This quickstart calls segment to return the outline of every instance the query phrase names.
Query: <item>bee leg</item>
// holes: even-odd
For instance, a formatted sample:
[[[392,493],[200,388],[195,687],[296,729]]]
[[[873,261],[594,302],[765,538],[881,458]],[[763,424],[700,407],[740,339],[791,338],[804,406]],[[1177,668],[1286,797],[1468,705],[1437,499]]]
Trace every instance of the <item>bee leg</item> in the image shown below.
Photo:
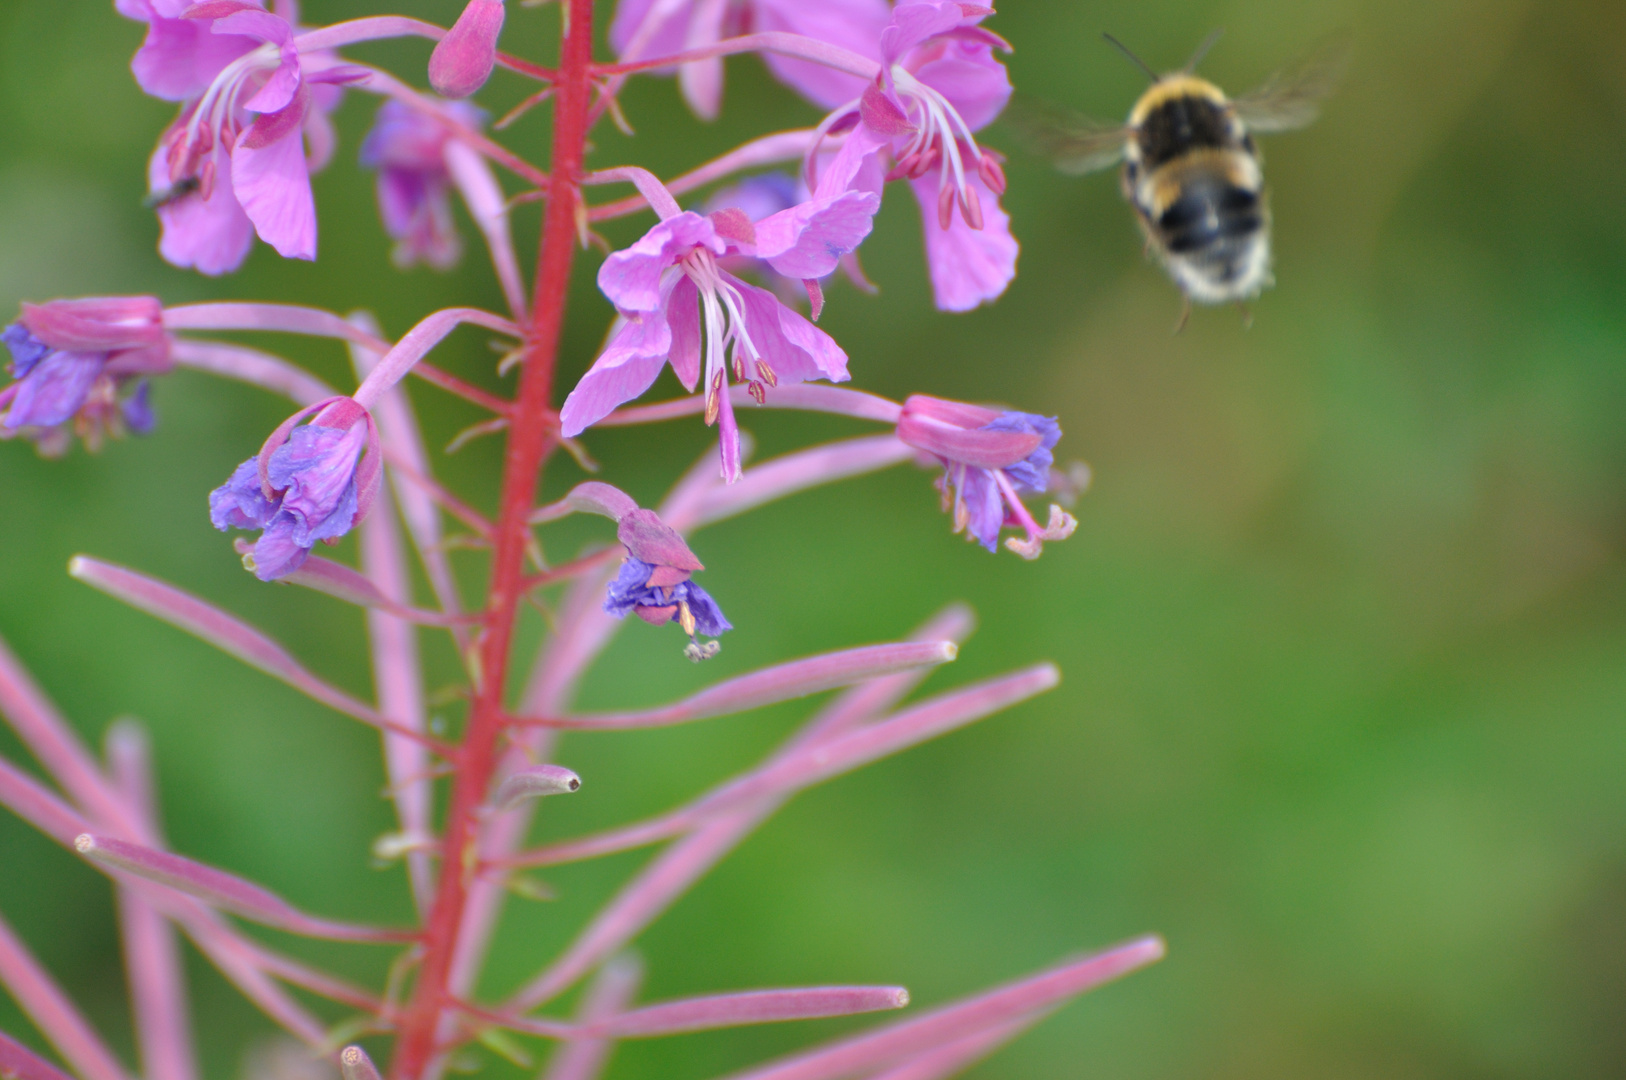
[[[1183,332],[1186,326],[1192,311],[1192,302],[1189,296],[1183,296],[1181,312],[1173,329],[1173,334],[1177,336]]]
[[[1253,315],[1250,306],[1244,301],[1237,301],[1237,308],[1241,314],[1244,329],[1251,329],[1253,322]]]

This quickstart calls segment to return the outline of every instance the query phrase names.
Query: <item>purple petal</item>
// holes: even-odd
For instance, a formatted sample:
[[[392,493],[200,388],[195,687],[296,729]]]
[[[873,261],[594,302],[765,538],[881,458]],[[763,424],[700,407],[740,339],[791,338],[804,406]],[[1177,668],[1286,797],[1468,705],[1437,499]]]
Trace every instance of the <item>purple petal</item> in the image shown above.
[[[732,624],[727,620],[714,600],[702,587],[692,581],[685,583],[685,598],[696,621],[696,634],[716,638],[724,632],[732,629]]]
[[[815,198],[828,198],[843,192],[855,190],[880,193],[883,182],[883,175],[877,153],[889,145],[889,141],[861,124],[848,135],[845,143],[828,163],[823,164],[818,175]]]
[[[828,334],[817,328],[799,313],[785,305],[771,292],[727,276],[729,283],[739,290],[743,300],[746,325],[752,341],[781,382],[800,382],[818,379],[840,382],[848,380],[847,356]]]
[[[672,332],[663,313],[653,312],[639,321],[625,320],[614,331],[604,350],[567,398],[561,410],[560,417],[563,437],[571,438],[627,401],[633,400],[646,391],[659,374],[671,347]]]
[[[258,529],[266,527],[279,508],[278,502],[266,498],[259,479],[257,458],[251,458],[239,465],[225,484],[213,490],[209,497],[211,523],[222,532],[230,528],[247,529]]]
[[[833,44],[877,61],[881,60],[879,41],[891,15],[885,0],[821,0],[817,4],[801,0],[754,0],[755,30],[792,32]],[[769,53],[763,59],[774,76],[817,105],[830,110],[859,96],[865,80],[813,62]]]
[[[683,64],[679,70],[679,84],[681,93],[695,115],[704,120],[714,120],[720,109],[723,86],[723,63],[719,56]],[[716,43],[722,35],[722,23],[730,5],[716,0],[707,0],[691,6],[684,44],[684,49],[699,49]]]
[[[243,4],[234,11],[208,21],[214,33],[225,35],[243,35],[259,41],[284,46],[291,44],[293,37],[293,30],[289,22],[280,15],[265,11],[255,5]]]
[[[966,467],[960,494],[969,515],[967,531],[990,552],[997,552],[1000,531],[1004,523],[1005,509],[1002,496],[994,477],[988,470]]]
[[[598,273],[598,286],[617,308],[624,312],[654,312],[662,303],[661,279],[663,272],[695,247],[705,247],[720,256],[725,253],[726,245],[709,219],[691,211],[686,211],[653,227],[632,246],[609,255]]]
[[[250,145],[253,126],[240,135],[231,157],[231,184],[244,212],[261,238],[285,257],[314,260],[316,252],[316,220],[313,197],[299,128],[296,124],[287,134],[262,145]]]
[[[879,195],[871,192],[848,191],[831,199],[806,202],[756,222],[756,254],[782,275],[796,279],[822,278],[835,270],[841,257],[856,248],[870,232],[881,201]]]
[[[105,366],[106,353],[52,352],[33,366],[27,376],[21,380],[4,421],[6,427],[14,429],[26,426],[51,427],[66,422],[84,405],[86,397]]]
[[[121,403],[120,408],[122,419],[127,429],[134,434],[143,435],[150,434],[156,426],[156,415],[150,403],[151,383],[146,380],[141,380],[132,394]]]
[[[253,546],[251,553],[252,570],[259,580],[268,582],[278,579],[299,569],[307,561],[312,545],[299,542],[299,524],[291,515],[278,513]]]
[[[980,198],[984,223],[983,230],[972,230],[956,212],[947,231],[941,228],[937,215],[940,169],[936,169],[911,183],[922,210],[927,261],[937,308],[948,311],[968,311],[1001,295],[1015,275],[1019,245],[1009,231],[1009,219],[996,198],[974,174],[967,181]]]
[[[974,132],[993,121],[1009,101],[1012,91],[1007,69],[994,55],[990,46],[981,42],[955,39],[944,43],[943,52],[916,68],[914,74],[923,83],[942,93]]]
[[[273,489],[286,490],[280,508],[297,522],[296,541],[307,549],[317,541],[335,538],[348,532],[356,513],[356,464],[366,439],[366,425],[358,423],[345,430],[313,424],[294,428],[286,443],[274,450],[267,463],[267,476]]]
[[[235,196],[229,177],[219,175],[207,199],[197,192],[163,204],[157,211],[162,228],[159,250],[165,260],[178,267],[195,269],[206,275],[215,276],[236,270],[248,255],[254,236],[254,228]],[[170,184],[165,150],[161,145],[152,158],[149,170],[149,188],[155,192],[164,191]]]
[[[0,341],[6,345],[12,356],[12,361],[8,367],[10,374],[17,379],[25,377],[36,364],[51,352],[51,348],[34,336],[32,332],[20,322],[8,324],[0,334]]]

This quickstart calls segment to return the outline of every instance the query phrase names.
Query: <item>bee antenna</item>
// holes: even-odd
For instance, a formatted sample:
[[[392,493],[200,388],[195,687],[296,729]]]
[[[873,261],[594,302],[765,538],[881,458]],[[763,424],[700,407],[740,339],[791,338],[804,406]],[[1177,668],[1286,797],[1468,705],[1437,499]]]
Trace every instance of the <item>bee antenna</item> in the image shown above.
[[[1219,40],[1223,33],[1223,28],[1215,28],[1199,45],[1183,71],[1189,74],[1194,71],[1196,67]]]
[[[1109,33],[1103,32],[1102,36],[1104,40],[1114,46],[1126,56],[1129,60],[1146,73],[1154,83],[1160,80],[1159,74],[1155,71],[1120,41]]]

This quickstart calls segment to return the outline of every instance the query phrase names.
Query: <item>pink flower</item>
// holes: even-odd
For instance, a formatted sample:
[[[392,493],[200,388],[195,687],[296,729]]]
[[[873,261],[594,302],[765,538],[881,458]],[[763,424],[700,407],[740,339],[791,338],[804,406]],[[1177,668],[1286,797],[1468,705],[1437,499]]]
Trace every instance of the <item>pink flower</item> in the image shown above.
[[[419,110],[392,99],[382,103],[373,127],[362,142],[360,154],[361,165],[377,170],[377,200],[386,231],[396,242],[393,259],[403,269],[422,262],[442,271],[456,264],[462,247],[453,225],[449,196],[451,177],[444,153],[450,136],[447,127]],[[447,111],[470,127],[478,127],[484,117],[480,110],[460,101],[446,104]]]
[[[1025,530],[1026,539],[1008,538],[1004,546],[1030,560],[1039,556],[1043,541],[1064,539],[1076,529],[1076,520],[1052,504],[1048,524],[1040,527],[1020,499],[1022,493],[1044,494],[1048,488],[1054,448],[1062,434],[1056,419],[1040,415],[992,409],[918,394],[906,399],[896,432],[900,441],[934,457],[946,470],[938,483],[946,510],[952,510],[955,532],[963,531],[990,551],[996,551],[1002,527],[1013,526]]]
[[[999,296],[1014,277],[1018,248],[998,199],[1006,187],[999,157],[977,145],[973,134],[997,118],[1012,90],[1004,66],[994,56],[994,49],[1009,50],[1003,40],[978,25],[993,9],[937,0],[901,0],[878,40],[884,69],[858,100],[834,112],[823,125],[828,132],[851,132],[819,181],[817,191],[876,190],[882,161],[891,163],[885,180],[908,179],[921,206],[925,227],[926,255],[938,308],[964,312]]]
[[[355,70],[337,66],[329,53],[301,56],[291,21],[244,0],[212,0],[190,5],[183,0],[116,0],[120,13],[148,23],[148,36],[131,64],[140,86],[155,97],[183,102],[180,116],[161,139],[149,165],[149,185],[163,228],[159,252],[171,263],[213,275],[233,271],[246,257],[255,232],[285,257],[314,259],[316,247],[316,218],[308,174],[329,158],[334,138],[326,114],[337,104],[337,84],[356,79]]]
[[[832,44],[879,60],[878,41],[890,15],[884,0],[620,0],[610,32],[610,41],[622,60],[651,59],[709,45],[721,39],[747,33],[774,31],[796,33]],[[820,107],[832,108],[856,98],[863,88],[862,79],[806,60],[767,54],[763,58],[774,76]],[[721,58],[684,63],[679,78],[685,97],[696,114],[710,120],[719,110],[723,79]]]
[[[53,301],[40,305],[24,304],[21,318],[0,332],[0,339],[11,352],[10,372],[16,381],[0,391],[0,438],[22,432],[50,455],[67,449],[70,425],[94,448],[106,433],[148,433],[155,419],[148,400],[148,376],[171,370],[170,339],[163,326],[161,304],[153,297],[113,297]]]
[[[703,353],[707,424],[721,422],[723,474],[731,483],[740,473],[739,434],[726,388],[730,369],[759,402],[779,381],[848,380],[846,354],[826,335],[768,291],[746,283],[718,266],[720,257],[752,254],[786,277],[810,281],[825,276],[868,235],[880,198],[868,192],[848,192],[794,206],[754,223],[740,210],[723,210],[706,217],[688,210],[660,223],[635,244],[607,258],[598,275],[599,286],[621,314],[603,351],[564,403],[560,416],[564,437],[572,437],[649,388],[668,361],[682,384],[692,392],[700,380]]]

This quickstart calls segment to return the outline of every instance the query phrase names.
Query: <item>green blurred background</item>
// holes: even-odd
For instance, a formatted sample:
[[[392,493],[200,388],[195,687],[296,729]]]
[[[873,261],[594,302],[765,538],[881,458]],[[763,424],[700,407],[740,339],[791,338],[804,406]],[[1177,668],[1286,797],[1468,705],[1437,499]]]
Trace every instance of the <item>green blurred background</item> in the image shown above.
[[[1018,281],[998,305],[957,317],[930,308],[912,199],[893,191],[864,254],[880,297],[834,288],[824,324],[851,353],[856,385],[897,396],[920,390],[1059,413],[1065,451],[1096,469],[1075,536],[1031,565],[951,538],[925,474],[906,469],[793,499],[697,535],[709,587],[738,627],[706,670],[682,661],[676,635],[630,626],[584,686],[584,705],[651,703],[773,659],[900,635],[952,598],[976,605],[982,628],[931,690],[1049,657],[1065,671],[1053,694],[798,799],[642,938],[651,998],[777,983],[897,980],[930,1004],[1148,930],[1168,936],[1168,961],[1078,1002],[976,1070],[977,1077],[1616,1077],[1626,1070],[1626,466],[1626,8],[1615,0],[1009,1],[991,25],[1013,41],[1012,76],[1023,90],[1103,116],[1122,115],[1145,83],[1098,38],[1108,28],[1161,68],[1175,67],[1213,26],[1228,30],[1204,73],[1239,91],[1332,29],[1353,27],[1358,51],[1348,83],[1308,132],[1267,140],[1279,277],[1246,330],[1233,310],[1199,310],[1176,337],[1177,293],[1151,264],[1111,177],[1068,179],[1014,154],[1008,202],[1023,249]],[[389,826],[375,739],[357,725],[66,578],[65,560],[82,551],[147,569],[246,615],[340,685],[368,692],[360,616],[334,600],[256,584],[206,519],[204,497],[289,409],[266,395],[183,372],[158,386],[159,434],[48,463],[21,444],[0,445],[0,631],[91,740],[122,713],[145,720],[156,746],[166,824],[177,849],[248,874],[313,910],[350,918],[405,918],[404,875],[368,868],[368,843]],[[316,182],[323,257],[314,265],[283,262],[261,245],[238,276],[212,281],[164,266],[141,197],[144,160],[171,110],[138,94],[124,65],[142,35],[101,0],[5,0],[0,23],[0,312],[24,298],[143,291],[175,301],[238,296],[374,309],[391,334],[446,303],[500,304],[481,257],[448,276],[393,271],[355,151],[374,105],[352,93],[340,114],[341,156]],[[567,739],[559,756],[588,779],[582,794],[548,807],[538,834],[562,835],[650,813],[755,760],[806,712],[787,708],[660,733]],[[10,817],[0,815],[0,908],[121,1049],[132,1045],[106,881]],[[638,161],[668,176],[760,132],[818,116],[746,59],[730,61],[724,119],[694,122],[662,79],[633,84],[624,99],[637,139],[604,133],[595,162]],[[513,905],[485,992],[508,988],[558,949],[645,853],[551,873],[557,902]],[[623,1045],[612,1077],[701,1078],[850,1026],[832,1022]],[[699,423],[588,435],[609,477],[649,502],[705,444]],[[269,1025],[195,955],[190,967],[206,1073],[226,1078]],[[584,258],[568,323],[566,379],[585,367],[608,316]],[[820,417],[748,414],[764,454],[860,429]],[[500,444],[486,439],[444,462],[448,480],[489,509]],[[546,57],[557,15],[512,5],[506,47]],[[442,445],[476,413],[415,386],[431,445]],[[496,387],[485,339],[468,333],[438,354],[444,366]],[[381,977],[383,954],[293,945],[361,980]],[[345,360],[330,344],[277,340],[270,345],[334,380]],[[421,84],[425,43],[355,49]],[[308,0],[312,24],[381,10],[358,0]],[[512,129],[512,144],[540,157],[547,126],[539,114]],[[449,23],[460,2],[409,0],[394,9]],[[482,100],[501,112],[526,88],[499,76]],[[38,1040],[3,994],[0,1027]],[[451,657],[433,644],[431,682],[451,681]],[[600,532],[584,528],[552,542],[557,557]],[[621,245],[648,225],[638,218],[607,231]],[[550,491],[581,478],[561,459]],[[457,555],[472,584],[481,560]]]

